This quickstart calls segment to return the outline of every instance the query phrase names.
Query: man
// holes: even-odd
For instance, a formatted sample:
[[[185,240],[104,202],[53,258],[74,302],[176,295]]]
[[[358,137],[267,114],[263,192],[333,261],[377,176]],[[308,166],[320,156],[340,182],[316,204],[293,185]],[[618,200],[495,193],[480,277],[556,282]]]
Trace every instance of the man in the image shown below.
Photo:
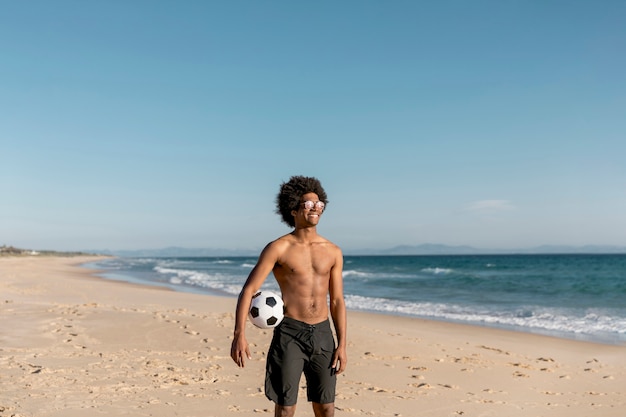
[[[277,239],[265,247],[242,289],[237,303],[234,336],[231,349],[231,357],[239,367],[245,367],[245,359],[251,359],[248,343],[245,336],[245,326],[252,298],[272,271],[280,287],[285,307],[285,318],[276,328],[267,356],[265,390],[266,396],[275,403],[275,417],[290,417],[295,415],[299,381],[303,371],[307,381],[307,398],[312,404],[315,417],[334,417],[334,407],[336,376],[344,371],[347,363],[346,348],[346,336],[347,322],[342,279],[343,258],[340,248],[318,234],[316,228],[327,202],[326,193],[316,178],[293,175],[288,182],[282,184],[277,199],[277,212],[285,223],[294,228],[292,232]],[[336,347],[329,319],[329,311],[334,325],[337,341]]]

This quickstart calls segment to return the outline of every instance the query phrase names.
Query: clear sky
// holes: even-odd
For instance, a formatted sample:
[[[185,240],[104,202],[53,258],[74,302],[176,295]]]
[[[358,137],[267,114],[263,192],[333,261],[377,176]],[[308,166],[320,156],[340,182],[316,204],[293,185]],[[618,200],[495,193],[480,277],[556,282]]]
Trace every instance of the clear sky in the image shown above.
[[[347,250],[433,243],[503,249],[549,244],[593,244],[626,245],[626,1],[255,1],[57,0],[0,3],[0,245],[61,250],[160,248],[170,246],[197,248],[258,249],[289,230],[273,211],[279,184],[296,174],[319,177],[331,200],[317,230]]]

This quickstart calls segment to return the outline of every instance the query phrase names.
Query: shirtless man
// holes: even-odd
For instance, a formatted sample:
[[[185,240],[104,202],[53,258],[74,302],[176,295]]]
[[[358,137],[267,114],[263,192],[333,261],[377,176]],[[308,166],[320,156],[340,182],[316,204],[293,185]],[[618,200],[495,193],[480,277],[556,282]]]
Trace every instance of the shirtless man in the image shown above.
[[[275,403],[275,417],[290,417],[295,415],[299,381],[303,371],[307,381],[307,398],[312,404],[315,417],[334,417],[334,407],[336,376],[344,371],[347,363],[346,348],[346,334],[347,322],[342,279],[343,257],[339,247],[317,234],[316,228],[327,202],[327,196],[318,179],[294,175],[288,182],[282,184],[277,199],[277,212],[285,223],[294,228],[292,232],[277,239],[265,247],[242,289],[237,303],[234,336],[231,349],[231,357],[239,367],[244,367],[246,359],[251,359],[249,347],[245,335],[245,326],[252,297],[272,271],[280,287],[285,307],[285,318],[276,328],[267,356],[265,390],[266,396]],[[329,318],[329,310],[336,333],[337,347],[334,341]]]

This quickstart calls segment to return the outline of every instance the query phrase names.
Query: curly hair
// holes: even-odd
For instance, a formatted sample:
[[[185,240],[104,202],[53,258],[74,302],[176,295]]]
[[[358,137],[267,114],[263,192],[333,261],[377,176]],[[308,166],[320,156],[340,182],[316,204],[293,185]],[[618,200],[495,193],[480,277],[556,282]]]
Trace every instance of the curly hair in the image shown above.
[[[291,211],[299,209],[301,196],[308,193],[314,193],[318,195],[319,200],[327,204],[328,202],[326,193],[323,188],[320,181],[316,178],[312,177],[298,176],[292,176],[290,180],[281,184],[279,193],[276,198],[276,213],[280,215],[283,222],[291,227],[295,227],[295,222]]]

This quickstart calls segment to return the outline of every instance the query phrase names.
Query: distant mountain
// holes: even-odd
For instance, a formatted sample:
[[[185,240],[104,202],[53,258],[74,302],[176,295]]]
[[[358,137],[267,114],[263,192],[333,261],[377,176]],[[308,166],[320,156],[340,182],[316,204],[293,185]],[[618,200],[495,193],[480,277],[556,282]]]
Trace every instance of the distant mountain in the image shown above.
[[[427,243],[420,245],[404,245],[382,250],[369,250],[354,252],[350,252],[356,255],[478,255],[533,254],[616,254],[622,253],[626,254],[626,246],[593,245],[579,246],[549,245],[544,245],[531,248],[519,249],[481,249],[470,246],[454,246]]]
[[[543,253],[564,254],[626,254],[626,247],[622,246],[602,245],[569,246],[563,245],[543,245],[536,247],[520,251],[519,253],[527,253],[531,254],[535,253],[539,254]]]
[[[626,254],[626,246],[593,245],[579,246],[553,245],[544,245],[531,248],[517,249],[493,249],[477,248],[469,246],[452,246],[440,244],[422,244],[418,245],[404,245],[382,250],[360,250],[348,252],[351,254],[358,255],[467,255],[490,254]]]
[[[260,250],[219,249],[207,248],[193,248],[171,247],[156,249],[122,250],[109,250],[91,251],[100,254],[105,254],[122,257],[208,257],[231,256],[258,256]]]
[[[484,253],[483,250],[468,246],[451,246],[440,244],[428,244],[412,245],[402,245],[387,249],[380,250],[367,250],[357,254],[387,255],[462,255]]]
[[[580,246],[544,245],[530,248],[505,250],[478,248],[463,245],[459,246],[426,243],[417,245],[402,245],[386,249],[360,249],[354,250],[344,249],[344,255],[386,255],[390,256],[413,255],[469,255],[492,254],[626,254],[626,246],[592,245]],[[168,247],[159,249],[125,250],[107,250],[87,251],[85,252],[124,257],[209,257],[232,256],[248,256],[257,257],[261,249],[224,249]]]

